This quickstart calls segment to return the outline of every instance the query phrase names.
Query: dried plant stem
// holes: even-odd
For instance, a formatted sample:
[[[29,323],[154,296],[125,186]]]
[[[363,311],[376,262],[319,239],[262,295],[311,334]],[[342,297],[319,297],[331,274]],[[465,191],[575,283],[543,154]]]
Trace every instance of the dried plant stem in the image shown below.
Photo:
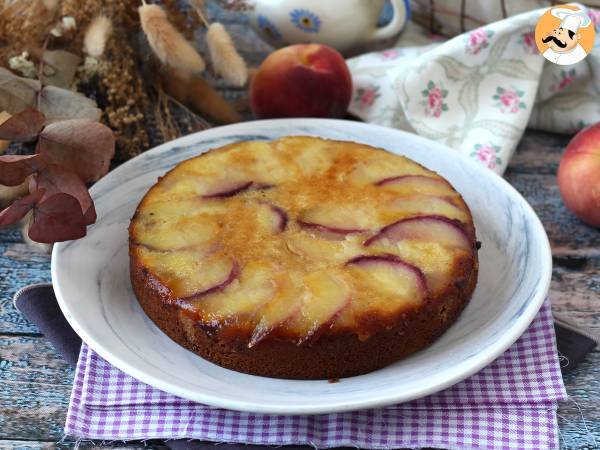
[[[226,124],[240,122],[242,119],[241,115],[206,81],[202,77],[198,76],[187,78],[173,69],[167,69],[162,75],[162,81],[164,89],[169,95],[188,106],[191,110],[216,122],[222,124]]]
[[[168,102],[168,97],[162,89],[163,88],[157,88],[157,100],[154,113],[157,126],[165,141],[173,140],[181,135],[181,132],[177,124],[173,119]]]
[[[40,61],[38,66],[38,70],[37,77],[40,82],[42,82],[44,70],[44,64],[45,64],[43,56],[47,48],[50,37],[50,34],[47,34],[45,39],[42,45]],[[37,108],[41,110],[41,101],[42,89],[40,89],[37,94]]]
[[[207,121],[203,118],[191,110],[185,105],[173,97],[165,93],[168,101],[172,103],[185,112],[187,116],[193,120],[197,125],[194,130],[206,129],[212,127],[211,123]]]
[[[191,5],[194,10],[198,16],[200,20],[204,25],[207,29],[210,25],[210,22],[209,22],[204,14],[202,9],[203,7],[204,6],[199,4],[201,3],[195,0],[191,0]]]
[[[0,154],[3,154],[10,144],[10,141],[6,140],[0,140]],[[1,111],[0,114],[0,125],[9,119],[12,115],[5,111]]]

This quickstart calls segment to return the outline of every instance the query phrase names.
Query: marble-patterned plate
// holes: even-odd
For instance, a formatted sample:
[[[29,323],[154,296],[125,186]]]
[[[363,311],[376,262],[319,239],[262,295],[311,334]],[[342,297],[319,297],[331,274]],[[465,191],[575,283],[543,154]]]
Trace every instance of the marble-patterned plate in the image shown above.
[[[92,192],[98,213],[98,222],[90,227],[85,238],[56,245],[52,257],[52,278],[59,303],[67,319],[79,335],[101,356],[128,374],[148,384],[178,396],[222,408],[268,413],[293,414],[326,413],[376,407],[406,401],[434,393],[460,381],[487,365],[507,349],[525,330],[539,309],[547,293],[551,272],[551,255],[547,236],[539,220],[527,202],[502,178],[448,148],[413,134],[357,122],[319,119],[282,119],[244,123],[212,129],[184,137],[155,148],[122,165],[94,185]],[[482,244],[478,285],[471,301],[456,323],[429,348],[383,369],[365,375],[344,379],[340,382],[283,380],[248,375],[221,368],[180,347],[160,331],[145,315],[134,296],[129,282],[127,228],[138,202],[156,179],[181,161],[213,148],[241,140],[272,139],[287,135],[309,135],[362,142],[410,157],[445,176],[465,198],[473,213],[478,237]]]

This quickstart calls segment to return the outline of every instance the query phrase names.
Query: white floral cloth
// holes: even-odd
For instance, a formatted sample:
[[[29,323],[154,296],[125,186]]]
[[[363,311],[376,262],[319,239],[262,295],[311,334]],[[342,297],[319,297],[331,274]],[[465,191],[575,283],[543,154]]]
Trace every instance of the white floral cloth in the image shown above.
[[[570,134],[600,119],[600,11],[589,9],[589,14],[597,30],[595,47],[584,61],[570,66],[555,65],[545,60],[536,47],[534,36],[535,25],[547,7],[520,14],[467,32],[444,42],[414,23],[409,23],[395,48],[363,55],[347,60],[354,81],[354,93],[349,112],[368,122],[408,130],[444,144],[473,158],[499,174],[503,173],[526,127]]]

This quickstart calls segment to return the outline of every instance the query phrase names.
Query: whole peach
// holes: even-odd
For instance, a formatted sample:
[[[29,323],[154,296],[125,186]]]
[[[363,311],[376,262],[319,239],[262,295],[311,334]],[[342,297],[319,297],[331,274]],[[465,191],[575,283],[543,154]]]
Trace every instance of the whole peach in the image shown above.
[[[352,94],[352,82],[350,73],[343,57],[333,48],[319,44],[296,44],[272,52],[260,66],[252,81],[250,88],[250,101],[253,114],[257,118],[300,117],[328,117],[333,118],[345,116]]]
[[[561,195],[565,204],[575,215],[588,224],[600,228],[600,122],[582,130],[570,141],[560,163],[558,174],[558,183]]]

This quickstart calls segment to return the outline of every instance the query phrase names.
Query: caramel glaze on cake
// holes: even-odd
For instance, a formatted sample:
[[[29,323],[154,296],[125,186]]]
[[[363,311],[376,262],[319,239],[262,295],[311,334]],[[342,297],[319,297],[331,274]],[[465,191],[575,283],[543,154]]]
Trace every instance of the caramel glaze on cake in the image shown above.
[[[255,375],[302,379],[341,378],[365,373],[385,366],[429,345],[454,322],[475,289],[478,266],[475,231],[470,212],[460,195],[441,176],[406,158],[361,144],[298,136],[271,141],[238,142],[180,163],[151,188],[138,207],[130,225],[130,262],[132,286],[141,306],[158,327],[180,345],[223,367]]]

